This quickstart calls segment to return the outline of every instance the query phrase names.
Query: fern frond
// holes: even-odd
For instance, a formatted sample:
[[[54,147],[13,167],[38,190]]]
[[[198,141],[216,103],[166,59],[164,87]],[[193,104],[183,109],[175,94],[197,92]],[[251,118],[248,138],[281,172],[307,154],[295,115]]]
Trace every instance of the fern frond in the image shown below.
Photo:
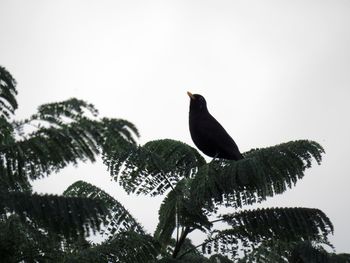
[[[49,236],[41,230],[43,229],[39,229],[28,222],[24,224],[17,215],[12,215],[4,220],[0,220],[0,242],[1,262],[43,262],[52,261],[56,258],[59,259],[63,257],[63,252],[61,249],[61,240],[51,232]]]
[[[306,140],[299,140],[297,141],[292,141],[274,146],[261,149],[255,149],[245,153],[245,158],[252,158],[256,160],[258,165],[262,167],[263,172],[267,178],[266,184],[272,184],[272,190],[266,190],[266,192],[272,191],[278,194],[284,192],[288,186],[289,189],[298,181],[296,180],[303,178],[305,169],[311,167],[313,158],[319,164],[321,163],[324,150],[321,145],[314,141]]]
[[[236,208],[260,202],[270,196],[282,193],[295,185],[297,181],[303,178],[305,170],[310,167],[313,159],[319,164],[322,159],[323,148],[317,143],[313,141],[303,140],[293,141],[266,148],[252,150],[244,154],[245,159],[238,161],[215,160],[204,166],[199,169],[193,181],[192,187],[193,197],[196,200],[204,200],[208,205],[223,204]]]
[[[138,138],[140,136],[138,131],[135,125],[127,120],[121,119],[102,118],[100,127],[103,133],[103,152],[106,154],[110,153],[113,149],[121,147],[120,143],[126,143],[136,144],[135,138]]]
[[[103,119],[100,121],[90,120],[83,118],[77,121],[66,124],[61,123],[59,127],[42,127],[28,135],[28,137],[21,140],[0,146],[0,169],[5,174],[7,179],[8,189],[18,189],[10,182],[23,182],[24,186],[28,179],[36,179],[48,175],[52,172],[56,172],[70,164],[76,164],[80,161],[94,161],[97,154],[103,151],[108,151],[109,146],[117,147],[123,145],[131,144],[135,142],[134,138],[136,129],[132,124],[124,120],[110,119]]]
[[[176,227],[176,217],[178,213],[177,208],[178,204],[182,198],[183,194],[181,190],[182,186],[181,181],[174,189],[167,194],[162,203],[159,210],[159,221],[157,227],[155,231],[154,236],[165,248],[170,241],[173,233]]]
[[[324,244],[307,241],[288,242],[276,240],[269,240],[266,242],[262,242],[262,244],[244,257],[238,260],[238,263],[256,263],[254,262],[265,263],[275,262],[278,263],[347,263],[350,259],[349,255],[345,255],[332,253],[326,251],[322,245],[331,245],[329,244]]]
[[[314,246],[311,242],[300,242],[293,247],[290,252],[289,262],[294,262],[321,263],[329,263],[333,262],[330,257],[329,253],[322,247],[318,246]]]
[[[266,209],[248,210],[241,212],[222,216],[223,221],[229,224],[232,228],[230,229],[214,232],[212,234],[204,244],[203,250],[208,253],[212,251],[224,253],[233,252],[237,252],[239,245],[243,246],[243,251],[248,252],[262,242],[268,240],[276,240],[289,242],[294,241],[312,240],[319,241],[327,241],[327,235],[333,232],[333,226],[328,217],[321,211],[317,209],[303,208],[268,208]]]
[[[130,232],[125,232],[119,233],[116,237],[101,244],[66,256],[64,262],[86,263],[89,262],[93,263],[97,262],[124,263],[136,263],[134,262],[143,263],[156,262],[156,258],[160,251],[160,246],[151,236],[138,234],[132,231]]]
[[[5,68],[0,66],[0,145],[11,143],[15,141],[14,134],[14,129],[11,122],[10,123],[10,118],[14,113],[18,106],[16,99],[17,91],[15,87],[16,86],[16,82],[11,75]]]
[[[74,98],[72,98],[67,100],[59,102],[44,104],[38,107],[37,113],[34,114],[27,119],[20,121],[15,122],[18,130],[23,130],[25,125],[29,125],[38,129],[42,127],[49,128],[53,127],[58,128],[67,124],[74,122],[78,122],[84,119],[89,119],[97,117],[98,113],[97,109],[93,105],[81,100]]]
[[[31,192],[32,188],[32,187],[27,176],[23,174],[21,164],[23,163],[19,160],[16,160],[20,162],[17,163],[14,159],[10,158],[6,160],[0,152],[0,190],[1,192],[14,191],[27,192]],[[16,170],[16,168],[14,168],[14,165],[18,167],[19,165],[20,169]]]
[[[5,118],[1,118],[0,116],[0,145],[6,145],[15,142],[14,128],[12,124],[14,123],[9,123]]]
[[[15,175],[28,177],[32,179],[36,179],[49,174],[53,171],[57,171],[70,163],[76,164],[79,160],[84,161],[89,160],[94,161],[98,151],[96,143],[90,139],[88,132],[81,127],[71,127],[65,127],[65,129],[43,128],[32,134],[30,138],[16,142],[11,145],[3,146],[0,153],[0,161],[1,169],[6,170],[9,175]]]
[[[184,178],[178,183],[174,189],[169,192],[163,201],[160,207],[159,212],[159,221],[154,236],[165,248],[170,241],[174,231],[176,227],[186,228],[188,232],[198,229],[204,231],[206,229],[210,229],[212,225],[209,221],[205,212],[201,206],[198,206],[198,202],[191,201],[189,194],[188,178]]]
[[[106,209],[101,201],[91,199],[74,197],[65,197],[53,195],[44,195],[15,192],[9,192],[7,193],[1,192],[0,211],[3,214],[10,212],[18,214],[23,222],[30,220],[39,226],[58,234],[61,234],[68,238],[75,238],[78,236],[88,236],[91,231],[95,232],[100,230],[101,223],[105,223],[105,219],[108,214],[108,210]]]
[[[148,142],[143,146],[137,147],[133,145],[127,145],[127,147],[118,147],[104,156],[104,161],[115,180],[119,180],[120,183],[129,194],[131,192],[139,194],[141,193],[145,194],[156,195],[162,194],[169,189],[173,188],[182,178],[187,178],[193,176],[196,170],[199,166],[203,165],[205,161],[198,151],[184,143],[178,141],[167,139]]]
[[[0,66],[0,119],[4,119],[8,121],[11,116],[12,115],[13,115],[18,106],[16,98],[17,93],[16,86],[16,82],[14,79],[11,75],[4,67]]]
[[[66,189],[63,194],[64,196],[71,197],[90,198],[88,199],[98,200],[104,203],[104,205],[109,211],[109,215],[106,220],[107,229],[102,231],[107,235],[110,237],[114,236],[121,232],[132,231],[137,232],[135,233],[146,234],[142,227],[127,210],[123,205],[111,196],[101,189],[95,186],[83,181],[77,181]]]
[[[95,117],[98,115],[98,111],[93,105],[81,100],[74,98],[72,98],[64,101],[52,103],[44,104],[38,107],[38,113],[33,115],[30,119],[33,120],[47,120],[48,122],[59,123],[65,123],[68,119],[77,121],[84,117],[88,113]]]
[[[84,121],[96,121],[92,123],[99,132],[101,133],[105,143],[109,140],[109,144],[115,133],[122,136],[125,140],[136,144],[135,137],[139,137],[138,131],[134,125],[128,121],[121,119],[102,118],[101,120],[97,120],[98,110],[93,105],[81,100],[72,97],[71,99],[60,102],[45,104],[40,106],[37,113],[33,115],[28,119],[18,124],[24,125],[29,124],[40,127],[43,126],[48,128],[53,127],[55,128],[60,127],[65,128],[67,124],[74,122],[77,123],[84,123]],[[37,124],[32,123],[37,121]]]
[[[277,240],[269,240],[262,242],[259,246],[254,248],[250,253],[245,253],[244,257],[238,259],[237,263],[253,263],[257,262],[262,263],[268,263],[272,262],[279,263],[289,263],[289,259],[290,251],[298,242],[285,242]]]

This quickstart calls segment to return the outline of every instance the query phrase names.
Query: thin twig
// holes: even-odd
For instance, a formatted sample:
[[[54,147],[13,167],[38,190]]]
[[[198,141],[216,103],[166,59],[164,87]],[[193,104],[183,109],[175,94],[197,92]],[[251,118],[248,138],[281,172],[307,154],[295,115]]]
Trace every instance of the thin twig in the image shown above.
[[[177,244],[179,240],[179,225],[178,210],[177,204],[176,202],[175,209],[175,214],[176,226],[177,230],[176,243]]]
[[[224,220],[222,217],[221,219],[217,219],[212,221],[210,221],[210,223],[214,223],[219,222]]]

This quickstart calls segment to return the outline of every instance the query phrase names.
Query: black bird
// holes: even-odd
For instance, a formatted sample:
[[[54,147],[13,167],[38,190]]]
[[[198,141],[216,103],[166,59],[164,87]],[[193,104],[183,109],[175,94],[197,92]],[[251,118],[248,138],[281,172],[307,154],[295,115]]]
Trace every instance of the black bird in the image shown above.
[[[193,94],[187,91],[187,93],[190,98],[189,125],[190,133],[193,141],[196,146],[205,154],[211,157],[216,158],[221,158],[231,160],[238,160],[243,159],[243,157],[234,141],[226,131],[221,125],[209,112],[207,108],[206,101],[204,97],[198,94]]]

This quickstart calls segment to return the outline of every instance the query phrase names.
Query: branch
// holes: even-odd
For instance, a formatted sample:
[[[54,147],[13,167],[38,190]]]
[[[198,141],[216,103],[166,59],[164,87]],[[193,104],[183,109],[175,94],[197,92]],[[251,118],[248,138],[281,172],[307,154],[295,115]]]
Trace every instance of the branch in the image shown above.
[[[218,222],[224,221],[224,218],[220,218],[222,219],[217,219],[209,222],[212,224]]]
[[[181,249],[182,246],[188,234],[192,231],[189,227],[185,227],[184,231],[183,231],[179,240],[176,244],[175,249],[174,249],[172,257],[175,258],[176,258],[177,255]]]

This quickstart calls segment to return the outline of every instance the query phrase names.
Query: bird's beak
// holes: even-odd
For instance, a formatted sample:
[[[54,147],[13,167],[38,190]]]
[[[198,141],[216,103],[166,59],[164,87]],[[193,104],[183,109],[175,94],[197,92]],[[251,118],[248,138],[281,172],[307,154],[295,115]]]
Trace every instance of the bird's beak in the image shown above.
[[[187,92],[188,96],[192,99],[195,99],[195,95],[194,97],[193,95],[191,92]]]

